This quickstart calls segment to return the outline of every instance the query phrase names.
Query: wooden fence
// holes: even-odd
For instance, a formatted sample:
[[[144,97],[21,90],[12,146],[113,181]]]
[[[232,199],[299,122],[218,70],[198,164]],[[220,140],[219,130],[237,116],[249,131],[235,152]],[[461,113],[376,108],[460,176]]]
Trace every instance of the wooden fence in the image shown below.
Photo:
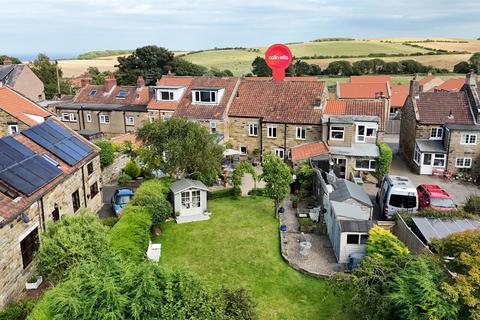
[[[401,216],[397,215],[396,223],[391,232],[396,235],[409,249],[412,253],[416,254],[423,253],[428,253],[433,254],[430,250],[420,239],[408,226]]]

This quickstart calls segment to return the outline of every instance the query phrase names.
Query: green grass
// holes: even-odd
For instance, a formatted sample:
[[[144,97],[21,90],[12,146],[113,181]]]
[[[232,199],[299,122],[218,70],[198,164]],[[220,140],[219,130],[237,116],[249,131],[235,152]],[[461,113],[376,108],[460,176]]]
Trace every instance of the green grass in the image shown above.
[[[260,319],[351,319],[343,313],[341,304],[346,298],[333,296],[328,282],[303,275],[287,265],[280,255],[278,228],[278,223],[272,216],[273,207],[271,200],[261,197],[250,197],[236,200],[227,198],[208,201],[213,214],[209,221],[178,225],[173,222],[162,225],[163,235],[152,240],[162,243],[162,251],[161,264],[173,269],[186,269],[194,272],[206,283],[214,287],[226,286],[234,288],[243,287],[250,291],[256,303]]]

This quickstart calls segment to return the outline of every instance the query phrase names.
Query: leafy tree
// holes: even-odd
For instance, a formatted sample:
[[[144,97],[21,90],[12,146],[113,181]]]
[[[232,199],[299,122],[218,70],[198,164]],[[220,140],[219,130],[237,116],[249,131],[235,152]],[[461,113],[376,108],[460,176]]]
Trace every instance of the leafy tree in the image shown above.
[[[311,65],[306,62],[301,60],[297,60],[294,64],[295,75],[300,76],[310,75],[312,71],[311,69]]]
[[[472,67],[468,62],[464,61],[462,61],[455,65],[453,69],[453,72],[457,73],[461,73],[465,74],[469,72],[471,71],[469,70],[473,68]]]
[[[308,195],[312,189],[312,182],[314,173],[309,161],[305,161],[303,162],[302,162],[301,166],[296,169],[295,169],[294,173],[296,176],[296,178],[300,185],[301,189],[303,189]]]
[[[141,173],[141,168],[134,159],[130,159],[125,166],[124,170],[127,175],[128,175],[133,179],[135,179],[139,177]]]
[[[170,203],[162,193],[155,192],[148,190],[143,190],[141,191],[137,190],[132,200],[131,201],[131,205],[136,206],[141,206],[145,208],[150,214],[152,218],[152,225],[158,225],[163,222],[172,215],[173,209]]]
[[[403,73],[403,65],[398,62],[386,62],[383,68],[382,73],[387,74],[399,74]]]
[[[471,65],[476,71],[477,73],[480,69],[480,52],[476,52],[470,57],[469,61]]]
[[[216,181],[221,168],[221,162],[223,158],[223,147],[215,144],[215,136],[209,133],[209,131],[198,123],[189,121],[185,119],[175,117],[166,122],[159,120],[147,124],[138,130],[138,138],[145,144],[141,156],[144,162],[152,169],[160,169],[172,176],[177,177],[192,177],[200,180],[209,185]]]
[[[383,228],[375,225],[369,232],[369,237],[367,243],[367,251],[368,255],[377,259],[390,259],[394,257],[403,256],[409,254],[408,248],[394,235],[390,231]]]
[[[114,158],[115,158],[114,152],[115,152],[113,143],[109,141],[98,141],[93,143],[100,148],[100,159],[101,167],[104,168],[108,166],[114,162]]]
[[[241,192],[240,187],[241,189],[241,180],[245,173],[248,173],[252,175],[255,184],[254,189],[256,189],[257,175],[255,170],[252,164],[248,162],[244,161],[241,162],[241,163],[236,166],[232,174],[232,182],[234,190],[234,195],[239,195]]]
[[[12,64],[21,64],[21,62],[18,58],[10,56],[5,55],[1,55],[3,56],[0,56],[0,65],[3,65],[4,63],[3,61],[7,59],[9,59],[10,60]]]
[[[350,62],[344,60],[342,60],[338,61],[332,61],[324,71],[324,73],[328,75],[345,76],[349,76],[353,74],[354,72],[353,68]]]
[[[214,68],[211,68],[207,74],[210,75],[217,77],[231,77],[233,76],[233,72],[227,69],[221,70],[218,69],[213,67]]]
[[[78,215],[66,215],[58,222],[49,222],[47,231],[41,235],[42,246],[40,248],[35,257],[35,264],[38,272],[49,280],[50,282],[57,283],[65,279],[72,269],[84,261],[95,261],[105,252],[109,251],[109,245],[107,235],[107,228],[101,224],[100,220],[93,214],[84,212]]]
[[[274,217],[277,216],[279,207],[281,203],[285,198],[288,194],[292,180],[291,174],[289,169],[287,165],[281,159],[275,155],[271,154],[267,154],[264,158],[263,165],[263,172],[261,176],[261,180],[265,181],[266,185],[265,190],[267,194],[274,202]]]
[[[428,71],[426,67],[417,61],[413,60],[403,60],[399,62],[402,66],[403,73],[409,74],[420,73],[425,73]]]
[[[97,67],[88,67],[87,72],[86,72],[88,76],[92,78],[91,84],[96,85],[103,85],[105,81],[105,79],[109,76],[113,76],[113,72],[108,71],[102,72],[101,73]]]
[[[464,207],[465,211],[466,211],[473,214],[480,215],[480,196],[475,194],[471,194],[467,197],[466,202]]]
[[[380,155],[378,160],[375,174],[377,178],[377,179],[381,180],[384,176],[390,172],[391,165],[393,158],[392,150],[390,148],[387,143],[380,143],[379,146],[379,151]]]
[[[181,76],[201,76],[207,73],[207,68],[203,66],[192,63],[184,59],[179,57],[175,57],[172,62],[171,65],[171,71],[175,73],[176,75]]]
[[[260,57],[256,57],[253,62],[252,65],[252,73],[257,76],[260,77],[270,77],[272,76],[272,72],[271,70],[266,63],[264,58]]]
[[[55,96],[59,94],[67,94],[71,92],[71,88],[67,81],[62,78],[63,73],[61,69],[56,62],[51,62],[48,56],[44,54],[39,54],[36,60],[34,60],[31,66],[32,71],[36,74],[39,79],[43,82],[45,91],[45,95],[47,99],[51,99]],[[58,92],[58,84],[58,80],[60,84],[60,92]],[[58,69],[58,79],[57,76],[57,67]]]

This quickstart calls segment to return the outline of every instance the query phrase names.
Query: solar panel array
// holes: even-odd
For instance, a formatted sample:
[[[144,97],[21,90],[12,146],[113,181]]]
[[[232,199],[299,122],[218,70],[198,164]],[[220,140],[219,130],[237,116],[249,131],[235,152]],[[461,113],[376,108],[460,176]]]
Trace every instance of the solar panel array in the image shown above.
[[[54,179],[62,174],[61,170],[49,162],[41,156],[36,154],[31,150],[10,136],[8,136],[0,140],[0,180],[9,185],[15,189],[28,196]]]
[[[92,148],[73,135],[71,132],[60,126],[52,120],[47,120],[41,124],[22,131],[22,134],[35,142],[71,166],[75,165],[86,157],[92,152]]]

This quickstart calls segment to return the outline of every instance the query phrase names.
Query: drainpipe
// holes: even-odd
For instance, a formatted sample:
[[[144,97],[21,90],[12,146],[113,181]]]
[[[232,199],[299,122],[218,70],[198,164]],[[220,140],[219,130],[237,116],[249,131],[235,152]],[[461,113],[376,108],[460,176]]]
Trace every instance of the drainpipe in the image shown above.
[[[46,230],[45,213],[44,208],[43,195],[40,199],[40,207],[41,211],[40,220],[40,226],[43,231],[47,231]]]
[[[259,118],[259,122],[260,144],[260,163],[264,162],[263,161],[263,117],[261,117]]]
[[[284,158],[284,162],[286,161],[286,157],[285,156],[287,152],[287,123],[284,123]]]
[[[99,112],[101,111],[97,112],[97,118],[98,128],[99,132],[102,132],[101,128],[100,119],[100,113],[102,112]]]
[[[124,130],[125,135],[127,132],[126,115],[126,113],[124,110],[123,114]]]
[[[86,191],[85,180],[84,169],[85,165],[84,164],[81,168],[82,177],[83,191],[84,200],[85,208],[87,208],[87,200]]]
[[[85,112],[83,108],[83,107],[82,105],[80,109],[81,111],[81,115],[82,119],[83,129],[86,129],[85,125],[85,121],[84,112]]]
[[[448,164],[450,153],[450,152],[451,135],[452,135],[451,129],[444,128],[448,130],[449,134],[447,148],[446,158],[445,162],[446,160],[445,167],[446,165],[446,170],[448,170]]]

